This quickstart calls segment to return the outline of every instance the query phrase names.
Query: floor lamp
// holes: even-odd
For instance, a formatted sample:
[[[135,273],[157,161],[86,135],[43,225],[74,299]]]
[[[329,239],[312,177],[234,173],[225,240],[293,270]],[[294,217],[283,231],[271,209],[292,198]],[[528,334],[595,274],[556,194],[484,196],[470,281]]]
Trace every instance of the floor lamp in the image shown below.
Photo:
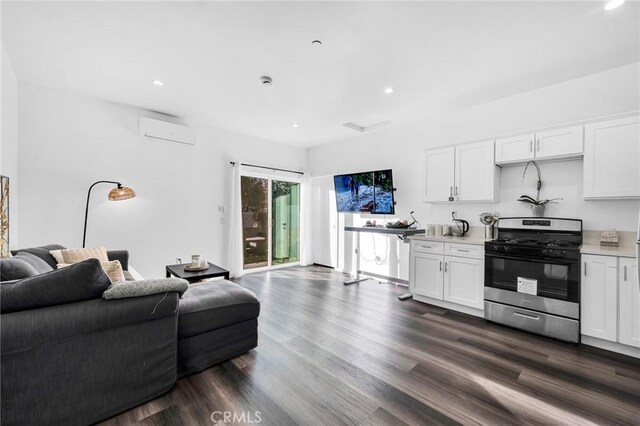
[[[135,197],[136,195],[135,191],[131,188],[127,187],[123,187],[120,182],[114,181],[101,180],[92,184],[88,190],[85,214],[84,225],[83,240],[82,247],[85,248],[88,215],[90,198],[93,187],[97,185],[102,183],[115,184],[117,187],[111,190],[108,195],[108,199],[111,201],[115,201],[126,200]]]

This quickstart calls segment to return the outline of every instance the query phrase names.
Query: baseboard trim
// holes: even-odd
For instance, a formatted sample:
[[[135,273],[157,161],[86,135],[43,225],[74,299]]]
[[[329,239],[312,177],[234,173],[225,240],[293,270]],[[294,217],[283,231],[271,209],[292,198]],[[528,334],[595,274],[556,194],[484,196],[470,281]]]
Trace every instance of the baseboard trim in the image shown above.
[[[463,313],[482,318],[484,318],[484,311],[477,309],[442,300],[427,297],[413,294],[413,299],[420,302],[425,303]]]
[[[591,346],[610,351],[618,353],[636,358],[640,358],[640,348],[630,346],[593,337],[584,335],[581,335],[581,343],[586,345]]]

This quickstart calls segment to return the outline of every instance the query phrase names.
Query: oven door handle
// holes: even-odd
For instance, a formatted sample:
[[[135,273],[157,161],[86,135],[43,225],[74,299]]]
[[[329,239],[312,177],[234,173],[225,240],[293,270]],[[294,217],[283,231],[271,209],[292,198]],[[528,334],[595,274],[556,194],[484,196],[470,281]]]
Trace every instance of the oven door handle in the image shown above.
[[[535,259],[524,257],[510,256],[502,255],[486,254],[485,252],[485,257],[500,259],[504,259],[511,260],[531,262],[537,263],[552,264],[572,266],[572,265],[579,266],[579,260],[571,261],[564,261],[560,259]]]

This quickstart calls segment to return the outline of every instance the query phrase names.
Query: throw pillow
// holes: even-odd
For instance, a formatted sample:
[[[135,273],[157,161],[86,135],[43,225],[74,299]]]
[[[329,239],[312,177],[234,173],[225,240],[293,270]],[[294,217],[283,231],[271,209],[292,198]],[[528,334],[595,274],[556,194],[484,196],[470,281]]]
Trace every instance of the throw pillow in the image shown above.
[[[28,263],[35,268],[38,273],[44,273],[52,271],[53,269],[48,263],[37,256],[33,254],[26,252],[20,252],[16,254],[15,258],[22,260]]]
[[[105,246],[100,246],[93,248],[71,249],[65,249],[61,250],[62,255],[64,262],[70,264],[77,263],[84,260],[92,258],[98,259],[101,262],[109,262],[107,251]]]
[[[34,276],[12,283],[5,283],[0,286],[0,313],[7,313],[31,309],[99,298],[110,285],[110,281],[97,260],[91,259],[61,269]]]
[[[179,292],[181,297],[188,290],[189,286],[187,281],[183,279],[173,278],[163,278],[159,279],[142,280],[133,282],[120,283],[112,285],[104,292],[102,297],[105,299],[117,299],[137,297],[141,297],[154,294],[159,294],[174,291]]]
[[[121,264],[118,260],[113,260],[115,261],[103,262],[102,261],[101,265],[103,269],[109,278],[112,283],[119,282],[123,282],[126,280]]]
[[[24,260],[15,257],[7,258],[0,258],[0,281],[7,281],[21,279],[38,275],[38,271],[31,265]]]
[[[65,263],[62,254],[62,249],[58,249],[56,250],[52,250],[49,252],[55,259],[58,264]]]
[[[127,281],[125,276],[124,272],[120,263],[117,259],[113,261],[105,262],[101,262],[100,264],[103,270],[107,275],[112,283],[121,282]],[[61,263],[57,265],[58,269],[65,268],[74,265],[69,263]]]

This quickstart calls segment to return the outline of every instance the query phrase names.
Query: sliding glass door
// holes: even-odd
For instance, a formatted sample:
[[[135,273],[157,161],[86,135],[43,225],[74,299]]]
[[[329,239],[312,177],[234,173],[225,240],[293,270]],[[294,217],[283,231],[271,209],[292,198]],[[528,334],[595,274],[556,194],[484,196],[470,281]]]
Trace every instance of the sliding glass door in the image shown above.
[[[299,238],[300,232],[300,183],[298,182],[253,175],[241,176],[242,210],[244,259],[244,270],[263,269],[273,266],[290,264],[299,262],[300,244]]]
[[[299,261],[299,238],[300,184],[293,182],[272,180],[272,253],[271,258],[273,264],[283,264],[297,262]]]

